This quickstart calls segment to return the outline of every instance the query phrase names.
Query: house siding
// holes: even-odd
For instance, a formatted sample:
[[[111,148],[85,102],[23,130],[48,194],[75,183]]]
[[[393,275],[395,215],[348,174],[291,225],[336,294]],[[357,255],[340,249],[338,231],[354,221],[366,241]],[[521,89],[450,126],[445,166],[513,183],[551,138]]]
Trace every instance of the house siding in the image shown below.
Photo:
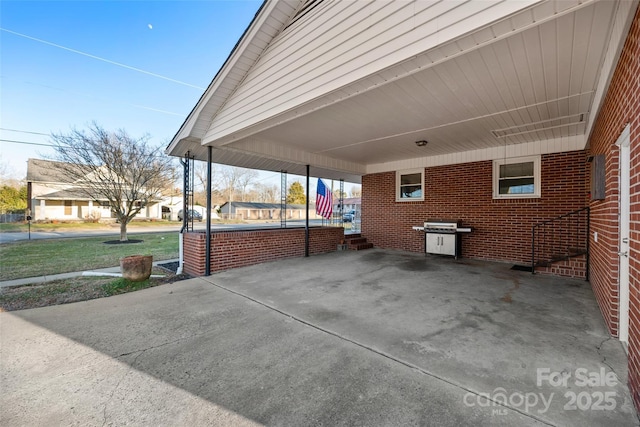
[[[411,226],[421,226],[427,218],[441,218],[461,220],[463,225],[474,229],[471,233],[462,235],[462,256],[472,258],[527,264],[531,263],[531,228],[535,224],[584,207],[587,202],[587,167],[586,151],[581,150],[541,156],[541,197],[526,199],[493,199],[492,186],[492,161],[486,161],[425,168],[425,200],[420,202],[396,202],[396,172],[377,173],[364,176],[362,184],[362,234],[377,247],[419,252],[424,251],[424,233],[412,230]],[[573,268],[565,267],[569,276],[581,276],[579,264]]]
[[[605,158],[605,200],[591,201],[591,266],[590,275],[591,283],[606,324],[613,336],[618,336],[618,301],[619,265],[618,251],[619,233],[619,149],[615,144],[625,125],[630,123],[630,149],[631,153],[630,192],[631,199],[630,250],[630,271],[629,344],[628,349],[629,371],[629,383],[636,408],[640,409],[640,76],[640,8],[636,13],[601,109],[595,124],[589,141],[592,154],[603,154]],[[598,232],[598,242],[594,238],[594,232]]]
[[[443,42],[459,38],[475,29],[494,22],[497,17],[509,16],[535,4],[534,0],[520,2],[469,2],[461,4],[447,1],[414,3],[398,1],[372,2],[343,1],[323,2],[278,35],[248,72],[243,82],[228,98],[224,106],[214,118],[204,139],[208,141],[228,136],[250,125],[254,125],[307,103],[317,101],[320,96],[343,90],[345,85],[357,84],[353,91],[362,91],[407,71],[400,63],[423,54],[427,50],[441,46]],[[479,42],[469,34],[463,45],[475,46]],[[439,51],[424,61],[424,65],[445,54]],[[380,76],[375,74],[392,66],[397,67]],[[512,31],[512,23],[507,31]],[[499,36],[500,30],[494,29]]]

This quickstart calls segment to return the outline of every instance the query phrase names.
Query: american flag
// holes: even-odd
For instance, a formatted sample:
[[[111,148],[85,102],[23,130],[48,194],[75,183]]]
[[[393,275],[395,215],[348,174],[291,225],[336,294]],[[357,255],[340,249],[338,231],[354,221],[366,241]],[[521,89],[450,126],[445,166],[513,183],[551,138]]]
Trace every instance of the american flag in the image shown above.
[[[332,214],[333,203],[333,199],[331,191],[326,186],[322,180],[318,179],[317,187],[316,204],[316,213],[320,215],[325,218],[329,219]]]

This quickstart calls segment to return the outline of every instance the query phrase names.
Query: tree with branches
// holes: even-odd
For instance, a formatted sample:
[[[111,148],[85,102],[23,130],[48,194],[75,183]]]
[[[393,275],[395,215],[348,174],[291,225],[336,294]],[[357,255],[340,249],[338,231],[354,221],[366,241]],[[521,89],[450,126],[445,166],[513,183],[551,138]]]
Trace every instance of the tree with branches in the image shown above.
[[[280,189],[278,185],[269,185],[258,183],[254,185],[255,191],[255,201],[266,203],[274,203],[279,201],[280,193]]]
[[[228,201],[233,202],[235,193],[240,193],[240,198],[244,201],[245,194],[247,187],[253,184],[257,176],[257,172],[253,170],[239,167],[226,167],[222,169],[221,175],[224,191],[228,196]]]
[[[120,241],[127,241],[127,225],[147,204],[158,199],[162,189],[166,188],[172,178],[171,158],[149,143],[150,135],[134,138],[130,136],[123,130],[108,131],[94,122],[85,130],[72,129],[69,133],[52,134],[51,139],[55,152],[52,159],[60,162],[60,172],[76,185],[76,189],[95,201],[102,201],[106,199],[120,224]]]
[[[294,181],[289,187],[287,196],[286,201],[289,204],[306,204],[306,199],[305,190],[302,184],[298,181]]]

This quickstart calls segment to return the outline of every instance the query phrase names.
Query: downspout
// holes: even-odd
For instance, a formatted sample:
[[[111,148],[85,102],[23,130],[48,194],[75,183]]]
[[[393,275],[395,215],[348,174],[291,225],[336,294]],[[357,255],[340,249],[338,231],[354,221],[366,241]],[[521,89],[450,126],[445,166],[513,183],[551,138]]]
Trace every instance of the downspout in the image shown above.
[[[182,274],[183,270],[183,256],[184,252],[183,245],[183,230],[181,229],[179,233],[179,264],[176,273],[178,275]]]
[[[183,241],[184,233],[187,228],[187,215],[184,214],[184,212],[187,212],[188,204],[188,160],[189,152],[187,152],[185,156],[187,160],[179,159],[183,167],[183,224],[179,232],[179,264],[177,269],[176,274],[183,274],[184,258],[184,252]]]

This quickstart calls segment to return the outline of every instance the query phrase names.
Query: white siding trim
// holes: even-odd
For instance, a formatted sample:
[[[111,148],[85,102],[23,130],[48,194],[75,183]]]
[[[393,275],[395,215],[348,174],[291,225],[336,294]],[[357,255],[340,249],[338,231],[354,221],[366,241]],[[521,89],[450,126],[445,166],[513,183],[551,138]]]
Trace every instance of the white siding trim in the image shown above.
[[[227,150],[243,152],[267,158],[300,164],[308,164],[312,166],[317,167],[333,169],[337,171],[343,171],[358,175],[364,175],[365,171],[365,166],[361,164],[334,158],[325,155],[313,153],[291,147],[284,146],[279,144],[254,138],[251,138],[223,148]]]
[[[585,147],[586,138],[583,134],[570,137],[512,145],[460,152],[441,155],[409,159],[400,161],[369,165],[365,168],[367,174],[428,167],[458,164],[507,158],[529,156],[583,150]]]

